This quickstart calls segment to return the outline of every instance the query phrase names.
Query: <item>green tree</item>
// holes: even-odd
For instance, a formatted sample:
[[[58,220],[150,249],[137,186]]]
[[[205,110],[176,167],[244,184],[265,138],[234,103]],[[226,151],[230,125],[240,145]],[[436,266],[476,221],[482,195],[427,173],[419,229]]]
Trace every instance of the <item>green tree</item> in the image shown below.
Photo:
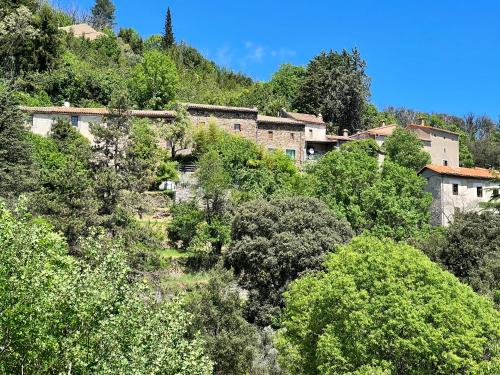
[[[176,109],[174,121],[171,123],[161,123],[160,130],[161,137],[166,140],[170,147],[170,153],[172,158],[176,157],[178,151],[185,150],[191,145],[193,136],[193,126],[189,114],[184,106],[178,105]]]
[[[427,231],[428,227],[431,198],[430,194],[424,192],[425,180],[414,171],[398,165],[388,160],[379,168],[377,158],[377,146],[373,140],[352,142],[342,146],[339,151],[328,153],[310,169],[308,194],[315,196],[327,203],[330,208],[340,216],[346,218],[358,234],[366,230],[382,237],[390,237],[397,240],[409,239]]]
[[[23,127],[23,115],[17,107],[17,103],[11,91],[5,86],[0,83],[0,196],[9,200],[11,200],[20,194],[30,190],[34,187],[34,183],[36,179],[32,156],[32,151],[31,146],[28,140],[29,132]]]
[[[295,101],[299,93],[299,90],[306,71],[304,67],[300,66],[295,66],[291,64],[282,64],[276,72],[272,75],[270,83],[273,93],[276,96],[285,98],[290,107]],[[289,106],[287,109],[291,109]]]
[[[207,220],[209,223],[213,218],[222,216],[224,212],[224,207],[226,203],[227,194],[230,187],[231,179],[229,174],[224,165],[222,158],[215,150],[209,151],[200,158],[198,165],[198,170],[196,171],[197,183],[197,187],[200,192],[205,205],[205,209]]]
[[[132,51],[136,54],[142,54],[143,50],[143,41],[141,37],[137,31],[135,29],[131,28],[120,28],[118,35],[123,41],[129,45]]]
[[[385,140],[383,146],[387,159],[406,168],[418,171],[423,167],[431,162],[430,154],[422,149],[422,143],[416,133],[410,130],[400,128],[396,128],[392,135]]]
[[[239,284],[249,292],[249,304],[247,308],[247,315],[250,321],[262,326],[270,324],[278,315],[283,304],[282,294],[292,280],[309,271],[321,269],[325,254],[334,250],[336,245],[344,243],[351,238],[352,232],[348,223],[335,217],[322,202],[312,198],[294,197],[277,199],[269,201],[257,200],[246,203],[239,208],[232,225],[232,241],[224,256],[226,266],[233,268],[239,279]]]
[[[72,247],[76,244],[79,237],[89,235],[92,228],[100,225],[100,219],[98,215],[99,204],[94,191],[94,181],[89,164],[89,160],[79,160],[74,154],[63,152],[53,140],[32,134],[33,157],[39,172],[36,189],[30,196],[30,205],[33,212],[46,218],[56,229],[64,234],[68,242]],[[58,134],[61,135],[61,120],[55,125],[59,130]],[[67,147],[71,150],[75,147]],[[68,127],[72,128],[69,122]]]
[[[112,244],[104,237],[83,242],[80,249],[82,254],[79,259],[67,255],[65,241],[39,220],[32,222],[27,216],[15,217],[0,206],[0,312],[0,344],[3,349],[0,353],[0,374],[24,373],[107,373],[176,374],[195,375],[212,373],[212,363],[204,353],[204,342],[196,335],[192,335],[192,316],[185,311],[178,300],[158,302],[144,284],[134,278],[126,264],[126,255],[118,243]]]
[[[304,276],[293,283],[285,296],[287,302],[282,321],[283,326],[278,339],[282,365],[293,374],[386,373],[409,374],[495,373],[494,365],[498,371],[498,351],[500,316],[491,302],[475,294],[469,287],[462,284],[452,275],[443,271],[419,251],[405,244],[362,236],[330,255],[326,263],[327,272]],[[489,372],[480,371],[489,368]]]
[[[194,317],[193,330],[200,331],[206,344],[206,352],[214,364],[214,374],[237,375],[248,373],[251,369],[257,338],[257,329],[243,318],[244,302],[231,272],[221,267],[217,267],[209,273],[211,274],[208,283],[188,296],[187,309]]]
[[[122,197],[123,190],[129,187],[127,154],[130,147],[130,128],[131,126],[128,97],[126,93],[121,92],[116,95],[109,109],[110,115],[105,118],[103,124],[91,124],[91,132],[94,137],[95,143],[93,147],[94,153],[94,167],[96,179],[96,186],[95,190],[101,203],[100,213],[105,220],[104,224],[108,229],[112,229],[118,225],[121,225],[128,220],[129,212],[124,208]]]
[[[134,68],[130,83],[132,92],[134,93],[136,102],[140,108],[164,109],[166,105],[174,100],[178,86],[179,78],[175,65],[171,58],[166,54],[160,51],[154,50],[149,50],[143,54],[143,61]]]
[[[171,243],[175,246],[184,250],[188,248],[196,233],[197,226],[203,221],[204,217],[202,210],[198,206],[197,202],[193,201],[189,202],[181,202],[173,204],[170,210],[172,218],[168,225],[168,236]]]
[[[365,72],[365,63],[361,58],[358,51],[354,49],[351,54],[345,50],[340,53],[334,51],[324,52],[312,59],[308,65],[294,107],[300,111],[308,113],[321,113],[324,119],[340,132],[345,129],[352,133],[361,126],[364,107],[369,95],[369,79]]]
[[[167,49],[175,45],[175,40],[172,25],[172,20],[170,8],[168,6],[165,20],[165,24],[163,38],[163,46],[166,50]]]
[[[38,34],[34,41],[34,47],[33,54],[36,58],[36,65],[35,70],[40,72],[53,70],[60,59],[63,50],[61,32],[58,28],[59,26],[56,12],[47,4],[44,4],[39,11],[35,19],[35,26],[38,30]]]
[[[469,285],[476,291],[492,298],[496,304],[500,304],[500,216],[486,211],[482,213],[471,212],[456,216],[452,224],[441,233],[429,237],[420,247],[435,261],[439,263],[461,280]]]
[[[114,26],[115,16],[115,6],[111,0],[97,0],[91,10],[92,16],[92,25],[96,28],[101,30],[107,28],[111,28]]]

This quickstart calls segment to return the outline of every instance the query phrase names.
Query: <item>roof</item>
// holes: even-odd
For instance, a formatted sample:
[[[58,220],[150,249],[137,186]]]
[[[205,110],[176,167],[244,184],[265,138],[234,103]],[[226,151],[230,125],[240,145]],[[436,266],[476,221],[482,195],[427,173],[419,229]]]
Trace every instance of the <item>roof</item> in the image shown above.
[[[68,33],[73,32],[74,36],[76,37],[85,38],[90,40],[94,40],[105,34],[96,30],[89,25],[85,23],[80,23],[82,24],[77,24],[69,26],[58,28],[61,30],[68,32]]]
[[[106,108],[89,108],[67,107],[34,107],[20,106],[20,108],[23,112],[34,113],[60,114],[77,115],[99,115],[103,116],[110,115],[110,111]],[[130,115],[138,117],[159,118],[172,118],[176,115],[174,111],[152,110],[131,110]]]
[[[390,124],[392,125],[388,125],[380,127],[370,129],[351,135],[350,138],[353,139],[357,138],[357,136],[365,134],[367,135],[380,136],[388,136],[392,135],[392,134],[397,127],[397,125],[395,124]]]
[[[298,113],[282,111],[282,112],[286,117],[302,122],[312,124],[325,125],[325,124],[322,118],[311,114]]]
[[[187,108],[188,109],[194,109],[219,111],[232,112],[237,112],[256,113],[258,112],[257,108],[239,107],[227,106],[215,105],[205,104],[187,103],[183,103]]]
[[[410,124],[405,128],[410,129],[421,129],[425,131],[426,130],[431,130],[443,132],[452,134],[457,135],[459,135],[459,133],[455,132],[440,128],[433,127],[425,125]]]
[[[481,179],[491,179],[498,178],[500,175],[499,173],[489,169],[475,167],[475,168],[454,167],[438,165],[434,164],[428,164],[421,169],[418,173],[422,173],[426,169],[442,175],[449,175],[454,176],[474,178]]]
[[[333,135],[328,134],[327,133],[326,138],[330,140],[352,141],[352,140],[349,136],[345,136]]]
[[[289,118],[277,117],[258,115],[257,118],[257,122],[262,123],[274,124],[281,125],[288,125],[302,126],[306,125],[302,122],[294,120]]]

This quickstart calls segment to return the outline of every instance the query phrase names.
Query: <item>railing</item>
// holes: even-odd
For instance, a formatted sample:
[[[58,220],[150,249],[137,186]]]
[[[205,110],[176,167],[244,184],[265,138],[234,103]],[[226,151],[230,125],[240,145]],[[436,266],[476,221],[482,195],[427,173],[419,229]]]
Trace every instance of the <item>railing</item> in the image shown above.
[[[182,164],[184,165],[179,165],[178,170],[183,173],[187,173],[191,172],[191,173],[196,171],[197,167],[195,164]]]

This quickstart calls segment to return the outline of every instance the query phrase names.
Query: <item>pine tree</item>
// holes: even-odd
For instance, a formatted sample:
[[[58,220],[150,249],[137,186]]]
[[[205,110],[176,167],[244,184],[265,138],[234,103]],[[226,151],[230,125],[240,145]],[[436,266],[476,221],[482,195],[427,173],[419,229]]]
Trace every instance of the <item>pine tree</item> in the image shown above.
[[[91,8],[92,16],[92,23],[95,28],[99,29],[103,29],[107,27],[111,28],[114,24],[115,16],[114,11],[115,13],[115,6],[111,0],[96,0],[95,5]]]
[[[164,48],[168,48],[172,47],[175,43],[174,34],[173,35],[172,25],[171,12],[169,7],[168,6],[167,11],[165,25],[165,30],[163,38],[163,42]]]
[[[13,96],[11,91],[5,86],[0,84],[0,197],[8,200],[14,199],[20,194],[29,191],[34,187],[36,178],[34,174],[35,171],[32,158],[32,149],[29,140],[29,134],[23,125],[23,118],[22,114],[17,107],[17,103]]]

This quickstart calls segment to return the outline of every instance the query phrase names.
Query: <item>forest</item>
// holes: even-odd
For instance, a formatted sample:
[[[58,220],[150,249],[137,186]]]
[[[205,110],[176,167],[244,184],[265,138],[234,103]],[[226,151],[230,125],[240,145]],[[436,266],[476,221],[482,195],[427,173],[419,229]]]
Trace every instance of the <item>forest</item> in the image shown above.
[[[301,169],[283,151],[268,151],[250,140],[222,131],[214,120],[201,129],[192,125],[183,102],[252,107],[272,116],[282,109],[322,115],[330,133],[353,132],[392,123],[404,126],[423,116],[430,125],[460,133],[460,163],[467,167],[500,168],[500,123],[485,116],[470,114],[463,118],[443,113],[423,113],[407,108],[378,109],[370,101],[370,79],[360,52],[326,50],[311,59],[306,66],[281,65],[268,82],[257,82],[243,74],[218,66],[185,42],[177,42],[174,33],[175,15],[165,8],[165,29],[145,39],[133,28],[116,28],[115,8],[111,0],[97,0],[91,10],[66,9],[35,0],[5,0],[0,8],[0,374],[241,374],[264,375],[309,374],[500,374],[500,204],[493,200],[488,211],[461,213],[448,228],[430,226],[432,196],[424,190],[426,182],[417,172],[430,161],[417,136],[400,127],[381,147],[372,140],[351,141]],[[106,107],[111,113],[103,124],[92,124],[93,144],[62,118],[54,123],[48,138],[31,133],[19,106],[60,106],[65,100],[77,107]],[[187,163],[196,164],[191,200],[177,202],[171,192],[158,189],[163,180],[180,181],[179,167]],[[176,109],[172,124],[130,117],[130,109]],[[84,22],[105,34],[94,40],[77,37],[58,28]],[[377,156],[382,151],[386,157],[380,166]],[[189,156],[178,150],[191,149]]]

